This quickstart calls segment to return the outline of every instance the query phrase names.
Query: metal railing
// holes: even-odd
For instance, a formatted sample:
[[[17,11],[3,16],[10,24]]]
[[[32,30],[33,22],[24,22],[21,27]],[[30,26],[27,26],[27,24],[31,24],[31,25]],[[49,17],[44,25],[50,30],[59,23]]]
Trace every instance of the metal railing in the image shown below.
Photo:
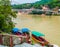
[[[12,11],[22,12],[27,13],[28,11],[28,15],[30,13],[32,13],[32,11],[39,12],[48,12],[45,14],[49,14],[54,15],[55,14],[60,15],[60,10],[55,12],[56,11],[50,10],[52,9],[47,10],[37,9],[12,9]]]

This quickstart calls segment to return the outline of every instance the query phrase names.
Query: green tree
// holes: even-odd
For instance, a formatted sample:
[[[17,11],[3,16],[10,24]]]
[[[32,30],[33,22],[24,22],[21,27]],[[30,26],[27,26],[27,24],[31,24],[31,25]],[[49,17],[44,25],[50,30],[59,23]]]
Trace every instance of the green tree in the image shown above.
[[[54,0],[50,3],[48,3],[49,7],[51,8],[55,8],[57,5],[60,9],[60,1],[58,0]]]
[[[12,11],[10,1],[8,0],[0,0],[0,31],[10,33],[12,29],[14,26],[13,22],[12,21],[12,17],[16,18],[16,16],[15,12]]]

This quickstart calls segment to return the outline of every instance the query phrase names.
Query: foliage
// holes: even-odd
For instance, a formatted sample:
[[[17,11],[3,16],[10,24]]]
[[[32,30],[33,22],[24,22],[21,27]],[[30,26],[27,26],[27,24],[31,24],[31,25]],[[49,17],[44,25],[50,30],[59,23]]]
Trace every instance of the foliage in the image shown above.
[[[27,9],[28,9],[32,7],[33,6],[33,2],[32,4],[26,3],[28,4],[24,4],[14,5],[16,4],[12,5],[13,10],[14,9],[24,9],[22,8]]]
[[[16,18],[16,14],[12,11],[11,7],[10,2],[9,0],[0,0],[0,31],[7,32],[9,33],[12,29],[14,26],[13,22],[12,21],[12,17]]]
[[[41,9],[41,5],[49,5],[50,9],[51,8],[58,6],[60,7],[60,2],[59,4],[60,1],[58,0],[40,0],[42,1],[38,1],[34,3],[29,3],[16,5],[12,5],[12,8],[15,9],[28,9],[32,7],[33,7],[37,9]]]
[[[57,5],[60,9],[60,1],[57,0],[56,2],[56,0],[48,4],[50,7],[51,8],[55,8]]]
[[[33,10],[30,14],[39,14],[40,15],[44,13],[41,11],[37,11]]]

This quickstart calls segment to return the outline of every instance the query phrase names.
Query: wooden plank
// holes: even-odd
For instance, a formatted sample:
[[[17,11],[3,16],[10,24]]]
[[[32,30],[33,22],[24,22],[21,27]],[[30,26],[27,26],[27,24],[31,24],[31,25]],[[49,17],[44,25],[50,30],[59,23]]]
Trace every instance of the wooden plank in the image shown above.
[[[10,47],[13,47],[13,39],[11,35],[10,38]]]
[[[2,45],[3,44],[2,35],[0,35],[0,44]]]
[[[26,38],[27,36],[18,35],[8,34],[0,34],[0,35],[7,36],[17,37],[21,38],[19,37]]]

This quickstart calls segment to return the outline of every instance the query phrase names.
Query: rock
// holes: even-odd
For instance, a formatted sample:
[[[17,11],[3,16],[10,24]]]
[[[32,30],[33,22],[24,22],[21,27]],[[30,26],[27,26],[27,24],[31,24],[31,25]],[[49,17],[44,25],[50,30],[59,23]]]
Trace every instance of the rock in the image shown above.
[[[13,46],[16,47],[42,47],[41,45],[37,44],[33,45],[27,43],[23,43],[23,44]],[[43,46],[43,47],[47,47],[45,46]]]
[[[6,46],[0,45],[0,47],[9,47],[7,46]]]

